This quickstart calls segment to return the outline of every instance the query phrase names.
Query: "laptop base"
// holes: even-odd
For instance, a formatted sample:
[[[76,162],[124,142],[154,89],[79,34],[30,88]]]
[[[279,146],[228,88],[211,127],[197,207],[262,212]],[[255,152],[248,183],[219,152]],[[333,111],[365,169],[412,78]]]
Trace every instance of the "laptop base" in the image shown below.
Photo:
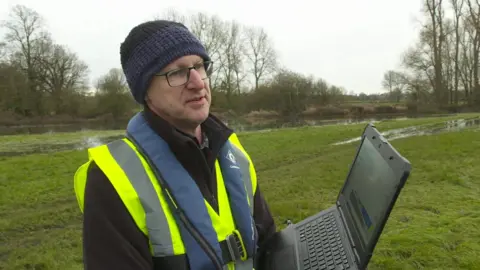
[[[336,206],[331,207],[296,224],[293,224],[276,233],[268,243],[259,270],[299,270],[322,269],[331,269],[356,270],[358,269],[353,256],[353,252],[349,243],[346,232],[343,226]]]

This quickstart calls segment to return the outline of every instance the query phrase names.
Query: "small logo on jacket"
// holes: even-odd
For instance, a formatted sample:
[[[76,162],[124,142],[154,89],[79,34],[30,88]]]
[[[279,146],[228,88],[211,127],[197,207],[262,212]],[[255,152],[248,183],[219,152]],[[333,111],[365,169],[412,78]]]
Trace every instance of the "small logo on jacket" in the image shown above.
[[[231,151],[232,150],[228,150],[228,152],[226,156],[227,159],[233,163],[233,165],[230,165],[230,168],[234,168],[239,169],[238,165],[237,167],[236,164],[236,159],[234,155]]]

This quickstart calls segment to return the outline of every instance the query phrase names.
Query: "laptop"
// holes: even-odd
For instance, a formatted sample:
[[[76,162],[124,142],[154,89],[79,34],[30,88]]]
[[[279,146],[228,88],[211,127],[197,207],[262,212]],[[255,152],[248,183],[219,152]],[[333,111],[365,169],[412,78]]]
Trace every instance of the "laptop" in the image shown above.
[[[303,220],[298,223],[289,225],[284,229],[276,233],[268,242],[262,253],[261,259],[258,263],[258,270],[274,270],[347,269],[366,269],[387,220],[401,190],[410,174],[411,168],[410,162],[399,153],[379,132],[371,122],[365,128],[361,138],[360,143],[346,179],[337,197],[335,205]]]

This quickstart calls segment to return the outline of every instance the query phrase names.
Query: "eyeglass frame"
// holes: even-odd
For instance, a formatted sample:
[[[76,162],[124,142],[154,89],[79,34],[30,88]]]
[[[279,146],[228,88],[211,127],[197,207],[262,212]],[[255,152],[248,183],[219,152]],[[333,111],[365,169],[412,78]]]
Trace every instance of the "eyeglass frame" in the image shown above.
[[[158,76],[160,77],[165,76],[167,82],[170,87],[176,87],[184,85],[188,83],[190,79],[191,70],[194,69],[197,65],[202,64],[204,67],[207,66],[205,69],[206,73],[206,77],[201,79],[204,80],[208,78],[212,75],[213,71],[213,64],[214,62],[210,60],[211,61],[205,61],[197,63],[192,66],[188,67],[178,68],[161,73],[154,74],[154,76]],[[186,77],[187,75],[187,77],[185,82],[181,84],[172,86],[169,79],[169,75],[172,73],[180,70],[188,70]]]

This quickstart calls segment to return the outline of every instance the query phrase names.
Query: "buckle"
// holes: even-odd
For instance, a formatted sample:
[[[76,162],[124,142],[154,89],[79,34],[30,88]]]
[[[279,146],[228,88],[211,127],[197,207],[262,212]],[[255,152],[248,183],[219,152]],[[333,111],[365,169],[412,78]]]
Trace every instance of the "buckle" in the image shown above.
[[[227,245],[228,250],[232,261],[246,260],[246,250],[240,237],[239,233],[236,229],[232,234],[228,235],[225,240]]]

